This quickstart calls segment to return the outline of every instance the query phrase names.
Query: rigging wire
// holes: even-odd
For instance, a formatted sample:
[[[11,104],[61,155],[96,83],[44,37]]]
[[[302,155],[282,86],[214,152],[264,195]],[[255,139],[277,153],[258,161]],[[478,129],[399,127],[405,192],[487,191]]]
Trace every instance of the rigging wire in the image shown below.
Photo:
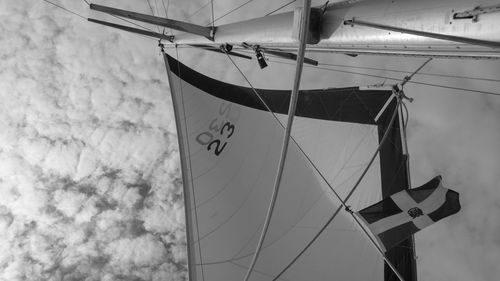
[[[147,3],[150,9],[152,15],[155,16],[154,10],[150,2],[150,0],[145,0]],[[159,33],[161,33],[161,30],[159,26],[156,26]]]
[[[414,81],[410,81],[407,83],[410,83],[428,86],[443,88],[447,89],[458,90],[469,92],[473,92],[481,94],[489,95],[500,96],[500,93],[491,92],[487,91],[478,90],[465,88],[442,85],[429,83]]]
[[[202,10],[210,4],[212,3],[212,0],[209,0],[198,9],[194,12],[186,17],[186,19],[189,19],[200,12]]]
[[[217,1],[215,0],[209,0],[199,8],[191,14],[190,15],[186,17],[186,19],[190,19],[191,18],[209,5],[211,5],[212,7],[212,20],[211,25],[214,25],[215,22],[230,14],[234,12],[253,1],[255,0],[250,0],[244,3],[223,15],[215,19],[215,15],[213,10],[213,2]],[[288,6],[297,1],[298,0],[293,0],[289,2],[267,14],[264,16],[268,16]]]
[[[156,32],[153,29],[143,26],[132,21],[128,20],[124,18],[118,17],[120,16],[112,15],[110,13],[110,17],[111,16],[136,26],[152,32]],[[88,5],[90,6],[90,3],[86,0],[81,0],[83,1]],[[153,38],[148,37],[140,34],[138,34],[147,38],[148,38],[152,39]],[[157,41],[154,39],[153,40]]]
[[[156,10],[158,15],[160,15],[158,7],[158,3],[157,0],[155,0],[155,10]]]
[[[255,0],[248,0],[246,2],[231,10],[219,17],[213,20],[212,25],[217,21],[227,16],[243,7],[250,3],[254,1]]]
[[[436,73],[424,72],[420,72],[415,75],[428,76],[430,76],[448,78],[464,79],[473,80],[483,81],[496,82],[500,82],[500,79],[489,78],[471,77],[468,76],[450,75]],[[351,65],[335,64],[321,63],[321,65],[338,67],[351,68],[357,69],[372,70],[391,72],[398,73],[409,73],[410,71],[401,70],[397,69],[389,69],[372,67],[350,66]]]
[[[48,3],[67,12],[77,16],[87,21],[88,19],[82,15],[63,6],[52,2],[48,0],[41,0]],[[130,23],[140,27],[144,29],[151,31],[155,32],[154,31],[148,28],[135,23],[119,17],[112,15],[114,17]],[[139,34],[141,36],[145,38],[147,38],[151,40],[155,40],[156,42],[156,39],[152,38],[151,37]],[[82,0],[86,3],[90,5],[90,3],[85,0]]]
[[[85,20],[87,20],[87,18],[76,12],[66,8],[58,4],[52,2],[48,0],[41,0],[45,2],[46,2],[63,10],[67,12],[77,16]]]
[[[166,1],[162,0],[163,8],[164,8],[165,16],[166,17],[168,18],[168,13],[170,4],[170,0],[167,1],[167,5],[165,7],[165,2]]]
[[[272,15],[274,13],[284,8],[297,1],[298,0],[293,0],[289,2],[270,12],[265,15],[266,16]]]
[[[414,81],[407,81],[409,83],[428,86],[448,89],[457,90],[482,94],[489,95],[500,96],[500,93],[466,88],[456,87],[438,84],[424,82]],[[305,67],[324,70],[335,72],[337,72],[357,75],[378,78],[385,79],[389,80],[400,81],[400,78],[391,77],[387,76],[370,74],[352,71],[335,69],[326,67],[307,65]],[[286,62],[275,60],[269,60],[276,63],[283,64],[293,65],[293,64]]]
[[[168,12],[170,4],[170,0],[168,0],[167,5],[168,6],[165,6],[165,2],[166,1],[162,0],[162,3],[165,14],[165,18],[168,18]],[[163,27],[162,32],[164,35],[165,33],[166,27]],[[172,31],[170,28],[170,33],[172,33]]]
[[[154,11],[152,6],[149,0],[145,0],[147,3],[153,16],[154,16]]]
[[[48,3],[67,12],[77,16],[87,21],[87,18],[82,15],[63,6],[52,2],[48,0],[41,0]],[[111,15],[114,17],[122,20],[142,28],[154,32],[152,29],[142,26],[133,22],[119,17],[114,15]],[[152,40],[157,40],[150,37],[142,35],[139,34],[139,35]],[[81,0],[83,1],[89,5],[91,4],[86,0]]]
[[[147,27],[136,23],[132,21],[115,15],[110,15],[113,16],[115,18],[119,19],[126,22],[149,31],[154,32],[156,32],[152,29]],[[155,38],[154,40],[156,40]]]
[[[412,73],[408,76],[405,76],[402,82],[401,83],[401,87],[402,87],[411,80],[413,76],[417,73],[424,67],[432,60],[432,58],[428,58],[423,64]]]
[[[167,5],[165,7],[165,2],[166,1],[162,0],[162,2],[165,14],[165,18],[168,18],[168,16],[170,5],[170,0],[167,1]],[[166,27],[163,27],[163,29],[162,33],[165,34]],[[168,29],[170,30],[170,34],[173,34],[172,28]]]

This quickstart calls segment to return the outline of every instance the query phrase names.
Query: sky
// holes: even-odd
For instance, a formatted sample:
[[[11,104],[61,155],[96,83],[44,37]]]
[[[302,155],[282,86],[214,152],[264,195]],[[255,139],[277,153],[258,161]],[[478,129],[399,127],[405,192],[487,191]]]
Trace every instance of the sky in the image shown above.
[[[40,0],[0,2],[0,156],[0,280],[186,280],[186,250],[182,185],[173,111],[164,64],[155,40],[96,25]],[[412,185],[419,186],[438,174],[443,175],[444,185],[461,193],[462,211],[416,234],[419,280],[464,280],[495,281],[500,275],[500,218],[500,169],[500,97],[469,92],[408,84],[405,93],[416,100],[408,105],[410,116],[408,131]],[[470,61],[433,60],[422,72],[498,79],[499,61]],[[321,62],[413,71],[422,63],[423,59],[330,55],[317,57]],[[336,86],[381,83],[383,79],[305,69],[303,87],[322,85]],[[168,10],[170,17],[205,25],[210,19],[209,7],[199,10],[206,2],[171,0]],[[256,66],[237,61],[256,86],[264,85],[272,73],[282,72],[272,83],[291,85],[292,71],[276,64],[261,72]],[[236,71],[220,68],[213,70],[213,59],[224,60],[222,56],[194,51],[203,57],[186,56],[187,63],[196,64],[203,73],[222,77],[226,80],[240,83],[244,80]],[[417,75],[415,81],[444,84],[456,87],[498,92],[499,83],[495,82]],[[269,2],[257,0],[219,22],[227,22],[265,13],[288,1]],[[148,1],[110,1],[97,3],[150,14]],[[55,2],[84,16],[103,17],[89,10],[84,1],[71,0]],[[221,15],[245,1],[215,0],[216,16]],[[403,78],[402,73],[368,71],[352,68],[338,69]],[[155,13],[165,13],[161,1],[150,1]]]

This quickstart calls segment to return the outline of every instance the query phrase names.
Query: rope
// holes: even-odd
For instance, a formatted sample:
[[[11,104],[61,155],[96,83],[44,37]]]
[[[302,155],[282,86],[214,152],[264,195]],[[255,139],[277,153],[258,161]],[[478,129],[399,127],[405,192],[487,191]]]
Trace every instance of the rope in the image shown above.
[[[370,160],[368,164],[357,181],[354,186],[344,200],[336,193],[335,194],[337,198],[340,202],[342,206],[338,207],[332,215],[313,238],[309,242],[296,256],[277,276],[273,278],[273,281],[277,280],[302,256],[324,231],[338,214],[343,207],[347,211],[354,217],[355,217],[352,211],[346,203],[358,187],[364,177],[373,163],[381,149],[387,138],[395,120],[398,110],[399,105],[401,102],[401,98],[398,98],[398,103],[394,111],[390,120],[389,125],[384,134],[377,149]],[[382,251],[382,255],[388,264],[391,264],[389,263]],[[399,276],[399,273],[393,268],[394,273]],[[375,246],[379,249],[375,241],[371,242],[375,242]],[[371,238],[367,233],[367,235],[371,240]],[[359,223],[355,218],[355,220]],[[365,229],[361,227],[363,230]]]

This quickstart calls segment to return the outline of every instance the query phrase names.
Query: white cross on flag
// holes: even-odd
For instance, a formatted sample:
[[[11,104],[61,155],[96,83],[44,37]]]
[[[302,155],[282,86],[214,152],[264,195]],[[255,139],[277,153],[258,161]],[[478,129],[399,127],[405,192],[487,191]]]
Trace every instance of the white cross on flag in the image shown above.
[[[356,213],[364,222],[375,236],[382,247],[386,251],[395,246],[411,235],[437,221],[443,218],[458,212],[460,210],[459,195],[457,192],[442,187],[441,182],[441,176],[438,176],[433,179],[424,185],[414,189],[400,191],[381,201]]]

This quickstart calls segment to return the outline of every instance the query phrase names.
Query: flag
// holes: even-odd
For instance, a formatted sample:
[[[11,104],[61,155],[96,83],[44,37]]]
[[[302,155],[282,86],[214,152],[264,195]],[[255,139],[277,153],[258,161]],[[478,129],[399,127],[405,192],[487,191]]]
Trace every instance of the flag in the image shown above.
[[[460,210],[459,193],[441,186],[441,176],[437,176],[424,185],[414,189],[404,190],[394,194],[383,200],[356,213],[371,231],[377,239],[385,252],[418,231],[441,219],[456,213]]]

